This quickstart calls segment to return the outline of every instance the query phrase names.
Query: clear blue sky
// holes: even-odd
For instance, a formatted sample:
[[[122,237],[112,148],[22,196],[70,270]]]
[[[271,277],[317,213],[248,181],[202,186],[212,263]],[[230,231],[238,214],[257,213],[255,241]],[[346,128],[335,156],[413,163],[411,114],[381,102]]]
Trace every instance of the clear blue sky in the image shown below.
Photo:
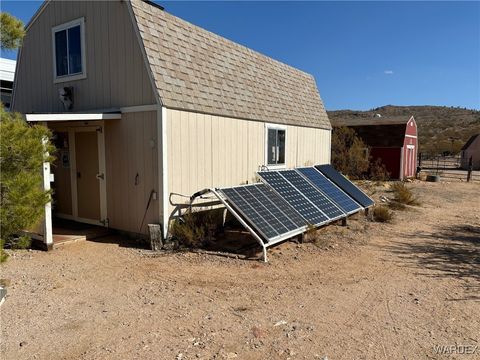
[[[457,106],[480,109],[480,2],[238,2],[179,2],[157,1],[171,13],[202,27],[314,75],[327,109],[367,109],[387,104],[404,105],[436,105]],[[7,11],[25,21],[29,20],[41,3],[30,1],[2,1],[2,11]],[[4,57],[15,58],[15,53],[2,53]]]

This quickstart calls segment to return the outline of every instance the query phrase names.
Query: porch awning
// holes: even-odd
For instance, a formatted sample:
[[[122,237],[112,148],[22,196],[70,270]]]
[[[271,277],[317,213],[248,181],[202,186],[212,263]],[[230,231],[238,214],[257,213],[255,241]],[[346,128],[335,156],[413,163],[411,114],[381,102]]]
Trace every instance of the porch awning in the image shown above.
[[[26,114],[26,120],[29,122],[41,122],[64,121],[89,121],[100,120],[121,119],[121,112],[113,112],[111,113],[50,113]]]

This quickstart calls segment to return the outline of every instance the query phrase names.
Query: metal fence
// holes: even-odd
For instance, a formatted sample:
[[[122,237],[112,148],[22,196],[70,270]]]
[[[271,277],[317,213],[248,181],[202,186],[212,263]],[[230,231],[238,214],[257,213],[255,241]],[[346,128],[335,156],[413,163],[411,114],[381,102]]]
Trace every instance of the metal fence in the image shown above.
[[[462,169],[461,164],[461,157],[459,156],[430,155],[420,153],[418,157],[418,166],[421,173],[429,175],[438,175],[442,178],[450,180],[469,181],[480,181],[480,171],[474,171],[470,169]]]

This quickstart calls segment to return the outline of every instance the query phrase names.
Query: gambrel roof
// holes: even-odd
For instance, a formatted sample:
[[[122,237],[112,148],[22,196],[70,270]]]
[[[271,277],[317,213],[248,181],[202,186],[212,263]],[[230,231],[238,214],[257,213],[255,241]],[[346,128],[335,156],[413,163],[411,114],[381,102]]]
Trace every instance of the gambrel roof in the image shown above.
[[[313,76],[247,48],[178,18],[147,2],[136,0],[131,0],[133,12],[151,71],[153,79],[163,105],[171,108],[237,118],[293,125],[332,129]]]

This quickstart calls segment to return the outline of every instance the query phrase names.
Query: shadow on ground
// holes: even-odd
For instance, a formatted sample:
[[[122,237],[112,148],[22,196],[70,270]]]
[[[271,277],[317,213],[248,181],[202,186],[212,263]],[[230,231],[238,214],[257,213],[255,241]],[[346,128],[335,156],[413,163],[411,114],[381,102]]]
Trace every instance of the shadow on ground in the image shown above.
[[[113,232],[110,234],[96,238],[90,239],[88,241],[92,242],[108,244],[116,244],[120,247],[128,248],[141,249],[149,249],[148,243],[145,239],[132,237],[128,237],[127,235]]]
[[[412,266],[422,269],[421,274],[425,276],[437,278],[446,277],[452,277],[465,282],[465,287],[469,295],[460,299],[451,299],[454,300],[475,300],[480,301],[480,226],[464,224],[444,227],[441,227],[436,231],[432,233],[417,233],[403,234],[404,241],[396,242],[388,248],[389,250],[401,256],[403,261],[407,261]],[[416,239],[423,239],[426,241],[419,241]]]

